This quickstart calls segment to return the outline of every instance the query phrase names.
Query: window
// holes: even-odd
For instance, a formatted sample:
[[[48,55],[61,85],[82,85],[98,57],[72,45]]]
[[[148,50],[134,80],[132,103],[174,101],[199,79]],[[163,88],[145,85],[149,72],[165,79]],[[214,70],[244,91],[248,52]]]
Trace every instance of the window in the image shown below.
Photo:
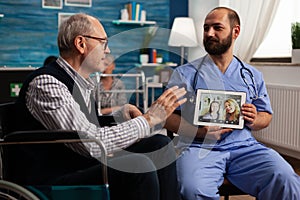
[[[292,51],[291,42],[291,23],[296,21],[300,21],[300,14],[299,10],[300,6],[300,0],[281,0],[274,20],[268,34],[256,52],[253,57],[256,58],[266,58],[271,57],[269,58],[291,57],[291,49]]]

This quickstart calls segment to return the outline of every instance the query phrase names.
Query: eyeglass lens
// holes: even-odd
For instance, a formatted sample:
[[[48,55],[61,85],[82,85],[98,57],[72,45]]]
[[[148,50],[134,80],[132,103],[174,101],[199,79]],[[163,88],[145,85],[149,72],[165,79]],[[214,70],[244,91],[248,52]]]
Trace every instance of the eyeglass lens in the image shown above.
[[[103,44],[103,50],[106,50],[108,46],[108,39],[104,38],[100,38],[87,35],[82,35],[85,37],[97,40],[98,41]]]

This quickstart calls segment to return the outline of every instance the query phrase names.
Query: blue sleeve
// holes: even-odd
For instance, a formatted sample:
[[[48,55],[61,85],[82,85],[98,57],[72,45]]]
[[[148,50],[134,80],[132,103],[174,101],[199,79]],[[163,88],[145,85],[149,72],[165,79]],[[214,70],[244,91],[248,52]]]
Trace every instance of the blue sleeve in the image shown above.
[[[172,74],[170,78],[166,87],[166,89],[168,89],[174,86],[179,86],[179,87],[183,86],[182,78],[178,70],[175,69]],[[176,110],[180,110],[180,106],[176,108]]]
[[[178,84],[182,83],[182,79],[180,74],[178,70],[175,69],[172,74],[169,81],[168,82],[167,87],[166,85],[166,89],[170,88],[176,85],[176,86],[180,86]]]
[[[195,107],[195,92],[193,88],[193,80],[195,75],[195,71],[196,70],[191,67],[185,66],[184,67],[180,67],[175,69],[168,83],[167,88],[169,88],[173,86],[185,87],[187,91],[186,95],[183,97],[187,98],[187,101],[183,104],[181,106],[177,107],[175,112],[177,111],[181,111],[181,116],[186,119],[186,120],[192,124],[193,122],[194,113]]]
[[[256,83],[257,85],[258,95],[258,99],[256,99],[252,100],[252,102],[256,107],[258,112],[267,112],[271,114],[273,113],[269,96],[267,92],[266,84],[265,84],[262,73],[261,72],[257,72],[259,73],[256,73],[255,77],[257,77],[258,82]]]

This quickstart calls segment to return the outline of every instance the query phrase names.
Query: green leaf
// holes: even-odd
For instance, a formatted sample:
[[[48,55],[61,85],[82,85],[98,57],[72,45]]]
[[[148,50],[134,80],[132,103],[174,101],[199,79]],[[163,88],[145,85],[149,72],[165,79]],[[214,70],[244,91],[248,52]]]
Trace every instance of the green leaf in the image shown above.
[[[292,48],[295,49],[300,49],[300,22],[294,22],[296,23],[292,23],[291,30]]]

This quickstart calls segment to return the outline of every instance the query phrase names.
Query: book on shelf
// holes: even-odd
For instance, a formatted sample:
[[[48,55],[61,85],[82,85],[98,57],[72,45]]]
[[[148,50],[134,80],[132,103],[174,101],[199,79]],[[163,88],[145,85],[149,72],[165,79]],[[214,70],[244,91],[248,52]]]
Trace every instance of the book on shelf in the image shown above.
[[[131,2],[132,8],[132,19],[130,20],[135,20],[136,14],[136,2],[134,1]]]
[[[125,5],[125,9],[127,9],[128,13],[128,20],[139,21],[141,20],[141,15],[143,7],[142,4],[138,3],[134,1],[132,1],[126,4]]]
[[[128,13],[128,20],[132,20],[132,4],[131,3],[127,3],[126,5],[125,3],[125,9],[127,9]]]
[[[136,5],[135,18],[136,21],[139,21],[140,17],[140,6],[141,6],[138,2]]]

